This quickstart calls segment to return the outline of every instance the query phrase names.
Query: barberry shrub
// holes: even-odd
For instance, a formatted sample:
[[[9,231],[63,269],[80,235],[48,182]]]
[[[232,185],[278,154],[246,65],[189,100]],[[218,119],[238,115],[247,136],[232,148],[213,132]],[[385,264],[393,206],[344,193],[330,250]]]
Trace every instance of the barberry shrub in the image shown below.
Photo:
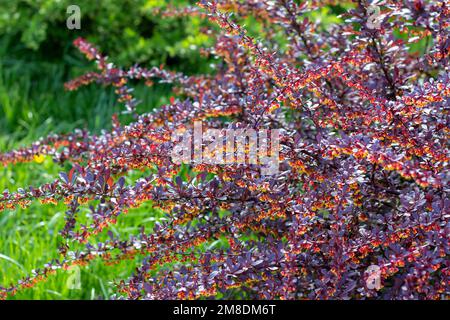
[[[168,10],[163,16],[194,15],[210,19],[214,24],[202,31],[216,40],[213,48],[202,48],[202,54],[217,58],[214,74],[189,76],[155,67],[149,69],[135,65],[129,69],[117,68],[91,44],[80,38],[73,43],[91,60],[95,60],[98,71],[88,73],[65,84],[68,91],[92,83],[115,86],[119,100],[135,118],[131,123],[123,124],[118,116],[113,117],[112,130],[94,136],[83,130],[43,138],[28,147],[1,154],[0,161],[6,166],[50,155],[56,162],[73,168],[50,183],[0,194],[0,210],[12,210],[18,205],[26,207],[33,201],[66,204],[65,226],[61,231],[60,258],[53,260],[16,284],[0,288],[0,294],[5,298],[48,278],[58,270],[88,264],[96,258],[108,263],[144,256],[129,280],[119,280],[114,298],[139,299],[257,298],[264,299],[444,299],[449,297],[449,118],[450,5],[445,1],[382,1],[356,1],[334,22],[324,25],[311,17],[326,5],[342,10],[337,1],[248,1],[200,1],[198,7]],[[175,163],[171,157],[175,142],[171,139],[176,130],[191,130],[195,120],[210,128],[280,129],[279,172],[273,175],[262,175],[258,164]],[[109,231],[119,216],[147,202],[166,214],[151,230],[123,239]],[[172,83],[176,97],[153,113],[138,115],[131,85],[139,79],[150,86],[156,81]],[[242,25],[243,18],[251,16],[259,26],[261,39],[252,37]],[[80,223],[81,207],[92,204],[90,223]],[[129,184],[124,176],[131,172],[142,172],[140,178]],[[98,242],[97,235],[108,233],[107,241]],[[83,246],[84,250],[73,250],[75,244]]]

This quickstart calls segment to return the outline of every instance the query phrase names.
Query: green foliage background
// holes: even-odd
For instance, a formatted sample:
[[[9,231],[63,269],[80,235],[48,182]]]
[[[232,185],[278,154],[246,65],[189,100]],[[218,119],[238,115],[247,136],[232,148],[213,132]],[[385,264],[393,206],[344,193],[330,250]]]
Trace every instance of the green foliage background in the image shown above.
[[[163,63],[169,69],[182,71],[188,74],[208,72],[210,63],[199,56],[198,48],[212,42],[198,31],[206,23],[197,18],[162,18],[152,12],[153,8],[175,4],[179,6],[186,5],[190,1],[105,0],[101,1],[83,0],[0,0],[0,153],[25,145],[52,132],[60,133],[69,132],[76,128],[85,128],[97,133],[110,127],[112,113],[120,113],[122,107],[115,101],[115,95],[112,89],[93,85],[74,92],[64,91],[64,82],[94,67],[73,47],[72,42],[76,37],[83,36],[100,48],[118,65],[127,66],[137,62],[147,66],[158,66]],[[39,268],[52,259],[57,258],[58,232],[64,224],[65,205],[42,205],[37,203],[25,210],[6,211],[0,214],[0,285],[6,286],[29,274],[33,268]],[[68,272],[61,271],[55,276],[33,288],[19,293],[14,299],[84,299],[107,298],[112,294],[112,280],[126,279],[132,272],[136,264],[128,262],[110,268],[98,262],[81,269],[81,290],[71,290],[67,288]],[[35,186],[53,180],[62,169],[48,158],[42,163],[22,164],[0,168],[0,190],[16,191],[20,187]],[[120,217],[114,232],[125,238],[130,234],[136,234],[141,226],[151,227],[158,215],[149,204]],[[136,94],[142,101],[138,112],[147,112],[169,101],[171,90],[170,86],[157,85],[150,89],[137,85]],[[66,26],[67,7],[73,3],[81,8],[81,30],[68,30]]]

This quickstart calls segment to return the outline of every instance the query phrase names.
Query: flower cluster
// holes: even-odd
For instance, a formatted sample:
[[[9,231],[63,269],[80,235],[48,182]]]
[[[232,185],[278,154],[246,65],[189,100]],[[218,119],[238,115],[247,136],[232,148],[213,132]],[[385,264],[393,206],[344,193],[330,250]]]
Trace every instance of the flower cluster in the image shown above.
[[[444,1],[384,1],[380,9],[379,28],[370,28],[370,1],[355,1],[340,18],[342,22],[324,27],[307,16],[325,5],[336,5],[335,1],[311,1],[300,4],[292,0],[258,1],[221,1],[199,1],[199,8],[169,9],[165,16],[198,15],[218,24],[203,30],[208,36],[215,35],[216,42],[212,48],[202,48],[202,54],[218,58],[215,74],[186,76],[156,67],[148,69],[136,65],[127,70],[116,67],[93,46],[81,38],[74,43],[90,59],[96,61],[99,71],[88,73],[66,84],[69,91],[93,82],[115,86],[118,99],[136,119],[125,125],[114,116],[112,130],[95,136],[81,130],[67,135],[52,135],[24,148],[0,154],[0,162],[5,165],[38,160],[43,156],[52,156],[57,163],[70,163],[73,168],[49,184],[0,194],[0,210],[11,210],[18,206],[26,207],[35,199],[45,203],[65,203],[67,207],[59,259],[52,261],[15,285],[0,288],[0,296],[5,298],[48,278],[57,270],[88,264],[95,258],[110,264],[140,256],[145,257],[134,274],[118,283],[115,298],[146,299],[249,298],[274,299],[444,299],[450,296],[449,234],[449,172],[450,40],[449,36],[450,6]],[[262,176],[256,164],[175,164],[170,156],[175,143],[170,139],[176,130],[191,130],[195,121],[201,121],[211,128],[280,129],[280,170],[276,175]],[[121,214],[146,202],[166,213],[165,218],[152,228],[125,240],[110,234],[108,241],[94,241],[96,235],[107,231]],[[172,82],[177,99],[151,113],[137,115],[130,82],[143,79],[150,86],[156,81]],[[261,27],[264,40],[253,39],[239,21],[251,15]],[[373,265],[379,266],[381,287],[375,289],[367,283],[367,269]],[[92,203],[90,224],[79,224],[80,207]],[[133,169],[146,169],[139,179],[127,186],[124,176]],[[84,251],[72,250],[74,243],[84,244]],[[419,52],[412,46],[419,42],[423,44]]]

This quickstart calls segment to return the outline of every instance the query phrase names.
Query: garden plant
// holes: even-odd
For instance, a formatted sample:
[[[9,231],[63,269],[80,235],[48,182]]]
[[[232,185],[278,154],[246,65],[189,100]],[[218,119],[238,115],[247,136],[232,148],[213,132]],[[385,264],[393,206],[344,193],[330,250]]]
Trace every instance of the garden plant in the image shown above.
[[[205,21],[200,33],[214,40],[212,46],[206,41],[197,48],[205,61],[211,62],[211,71],[188,75],[161,65],[147,67],[142,63],[120,68],[97,44],[78,37],[72,44],[96,65],[94,69],[65,83],[66,91],[85,90],[90,86],[112,87],[122,110],[112,116],[111,126],[96,134],[86,129],[48,135],[27,146],[0,153],[0,163],[7,167],[40,163],[51,157],[61,173],[45,184],[19,187],[0,193],[0,215],[39,202],[44,206],[65,204],[64,225],[59,231],[59,245],[54,258],[14,283],[0,283],[0,297],[6,299],[51,279],[58,273],[87,267],[98,260],[110,269],[124,261],[134,264],[134,271],[124,278],[113,278],[115,292],[107,298],[126,299],[448,299],[450,292],[449,240],[450,236],[449,211],[450,4],[446,0],[354,1],[341,6],[338,1],[251,0],[243,1],[201,1],[196,5],[153,10],[162,20],[188,16]],[[256,160],[253,147],[262,147],[259,139],[256,146],[250,136],[243,150],[245,161],[222,161],[227,143],[207,147],[213,141],[204,138],[199,146],[193,138],[188,157],[179,159],[179,138],[192,135],[198,122],[204,130],[247,132],[277,132],[276,136],[267,135],[267,148],[258,148]],[[167,103],[149,112],[139,112],[139,97],[132,88],[142,82],[149,89],[162,84],[171,85],[172,95]],[[142,206],[152,223],[124,237],[116,222]],[[339,16],[322,22],[316,14],[326,7],[340,12]],[[275,171],[265,172],[262,159],[276,155]],[[197,151],[203,152],[203,162],[190,156]]]

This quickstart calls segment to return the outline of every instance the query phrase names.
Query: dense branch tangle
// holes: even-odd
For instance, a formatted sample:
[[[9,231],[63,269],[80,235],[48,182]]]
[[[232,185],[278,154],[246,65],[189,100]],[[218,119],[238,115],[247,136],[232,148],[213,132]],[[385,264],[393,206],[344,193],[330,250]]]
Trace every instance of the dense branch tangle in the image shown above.
[[[219,24],[204,31],[217,36],[214,48],[202,48],[203,54],[221,58],[214,75],[186,76],[155,67],[148,69],[138,66],[126,70],[118,68],[85,40],[77,39],[74,44],[90,59],[96,61],[98,72],[91,72],[65,84],[70,91],[93,82],[115,86],[118,99],[136,119],[125,126],[115,115],[111,132],[95,136],[83,130],[66,135],[52,135],[24,148],[1,154],[0,161],[5,165],[32,161],[44,155],[52,156],[57,163],[72,163],[72,170],[50,183],[14,193],[5,191],[0,197],[0,210],[12,210],[18,205],[25,207],[38,198],[43,203],[67,203],[67,211],[59,257],[17,284],[0,289],[0,295],[6,297],[49,277],[57,269],[86,264],[97,258],[110,264],[139,255],[146,257],[133,276],[119,282],[116,298],[152,299],[219,297],[282,298],[417,298],[440,299],[449,296],[448,151],[450,82],[449,75],[449,6],[442,1],[389,1],[380,9],[385,16],[378,30],[367,27],[369,1],[356,1],[342,18],[343,22],[326,28],[306,18],[309,13],[334,1],[320,1],[299,5],[294,1],[201,1],[197,8],[172,8],[160,14],[166,16],[199,15]],[[255,165],[190,164],[187,176],[179,176],[181,166],[171,162],[172,133],[178,129],[190,130],[196,120],[211,128],[280,128],[280,173],[263,177]],[[166,219],[150,231],[122,240],[111,235],[109,241],[92,245],[90,240],[116,223],[118,216],[149,201],[166,213]],[[138,115],[129,82],[134,79],[144,80],[150,87],[156,79],[173,84],[175,93],[184,100],[175,100],[150,114]],[[260,22],[266,39],[256,41],[238,22],[249,14]],[[365,270],[372,265],[380,266],[382,286],[378,291],[367,287]],[[92,210],[92,224],[79,226],[77,217],[80,206],[98,200]],[[133,169],[150,169],[131,185],[127,185],[123,176]],[[424,54],[411,52],[410,43],[429,38]],[[83,252],[71,250],[74,243],[86,244]],[[287,41],[284,47],[276,41],[281,31]],[[222,246],[212,244],[222,239]]]

